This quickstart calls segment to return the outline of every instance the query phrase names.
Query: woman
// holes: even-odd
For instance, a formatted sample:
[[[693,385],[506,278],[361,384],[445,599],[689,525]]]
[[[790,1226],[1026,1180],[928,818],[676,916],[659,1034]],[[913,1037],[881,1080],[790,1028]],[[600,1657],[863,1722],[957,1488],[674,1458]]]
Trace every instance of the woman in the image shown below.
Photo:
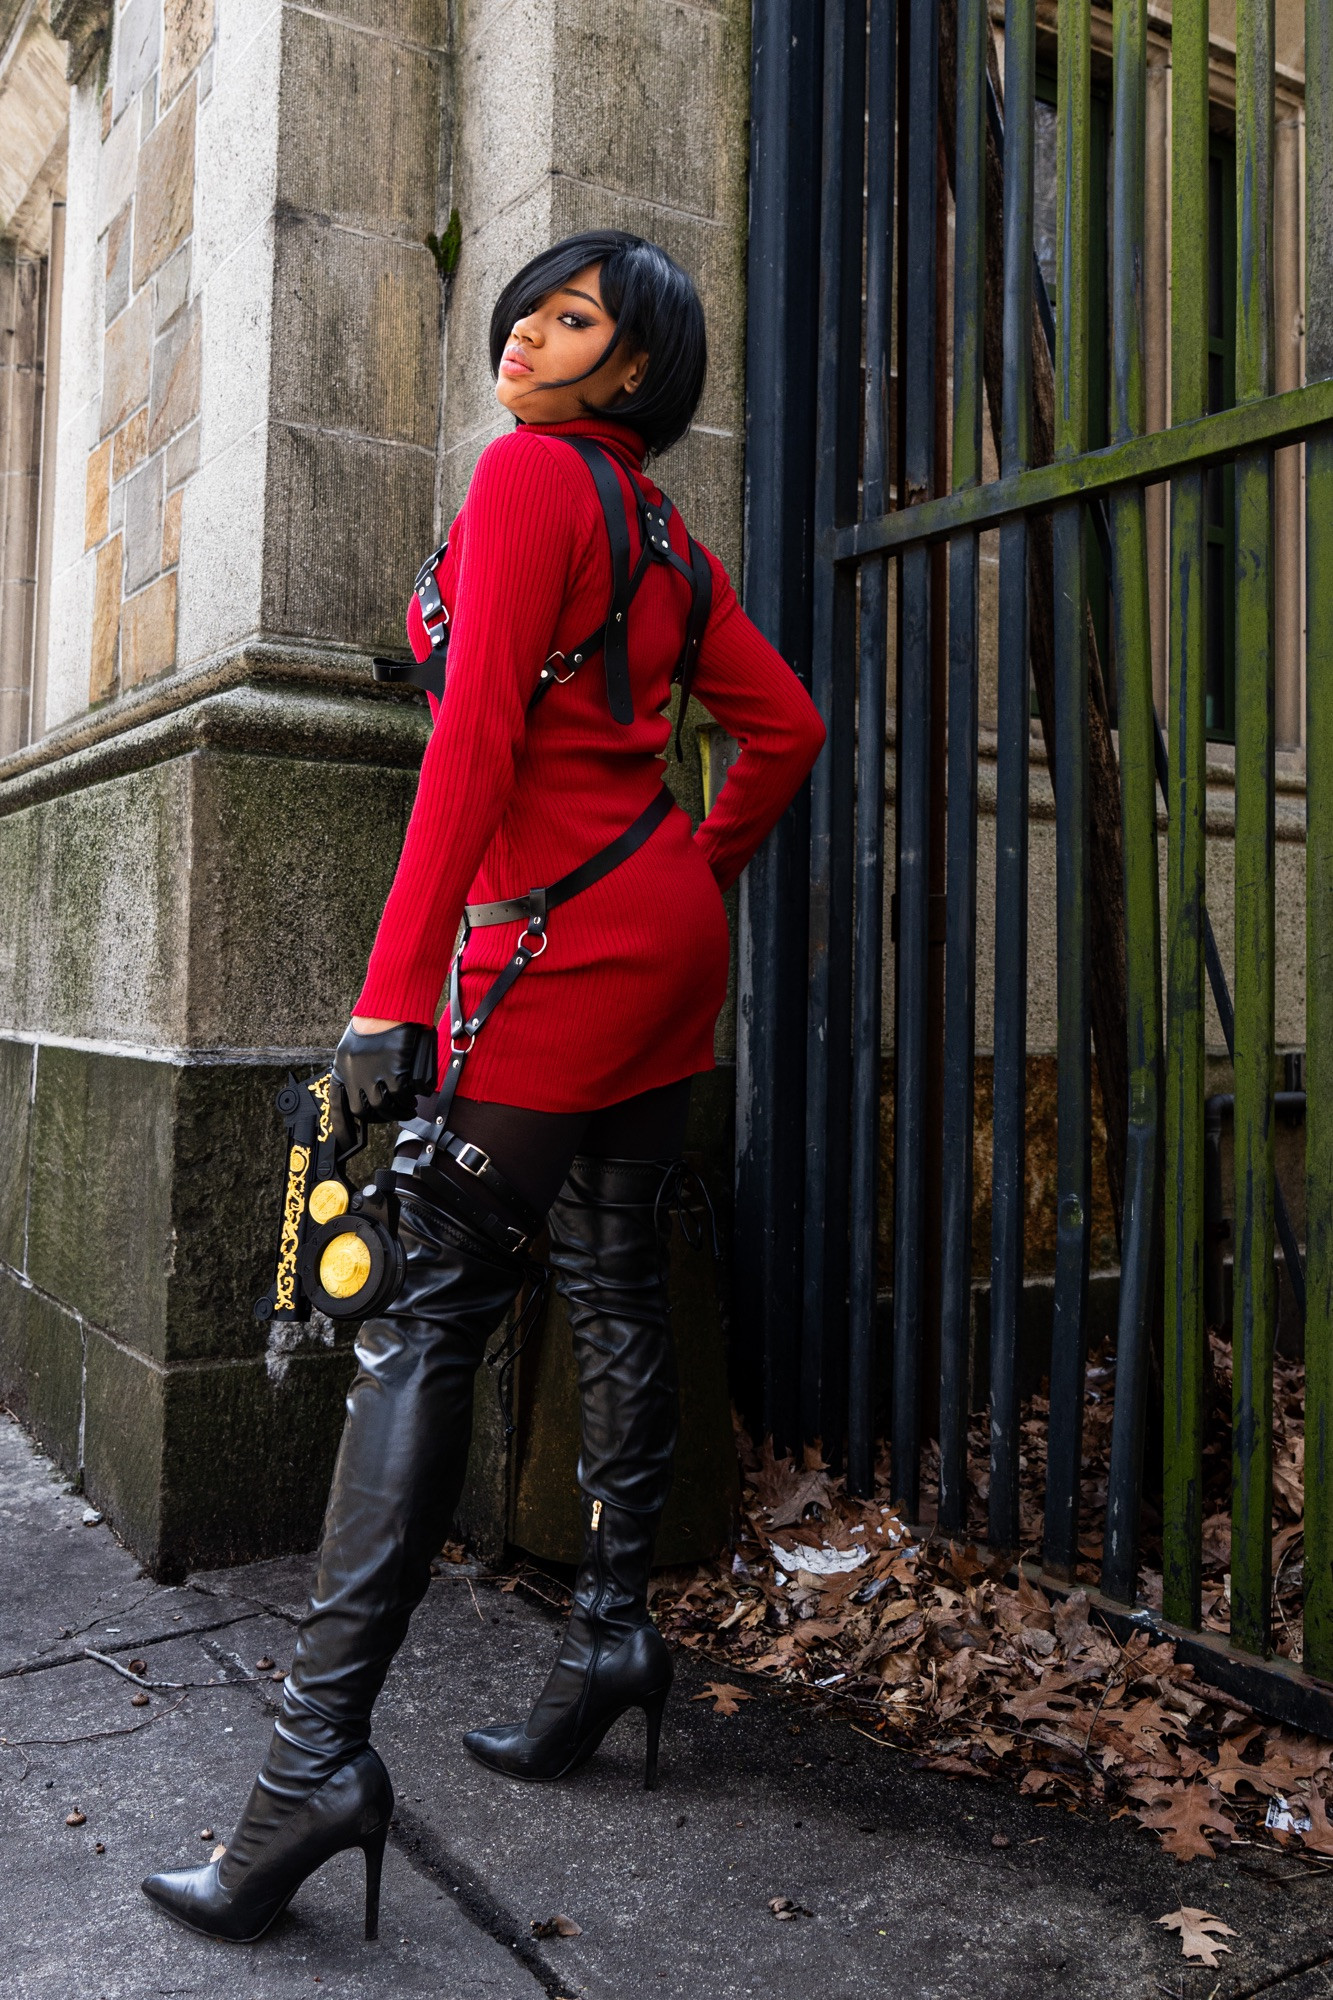
[[[468,1450],[475,1369],[521,1286],[526,1245],[546,1217],[556,1280],[569,1304],[582,1392],[585,1550],[558,1659],[527,1722],[468,1734],[472,1755],[514,1778],[552,1779],[583,1761],[628,1707],[647,1716],[649,1782],[672,1666],[645,1604],[655,1531],[668,1491],[677,1420],[665,1253],[692,1073],[712,1067],[714,1024],[727,987],[728,934],[722,898],[808,774],[825,732],[799,681],[741,612],[722,565],[691,542],[643,467],[687,432],[704,383],[704,315],[690,280],[657,246],[608,230],[573,237],[534,260],[502,292],[489,342],[499,399],[519,425],[483,452],[440,562],[424,572],[407,623],[418,660],[448,634],[447,674],[402,854],[336,1071],[356,1112],[407,1119],[399,1158],[405,1282],[388,1310],[362,1326],[315,1584],[265,1763],[224,1855],[206,1866],[151,1876],[144,1891],[170,1914],[207,1934],[247,1942],[260,1936],[308,1874],[343,1847],[366,1851],[368,1936],[375,1935],[380,1864],[394,1797],[370,1740],[370,1711],[453,1518]],[[698,833],[661,787],[671,677],[678,667],[742,748]],[[466,905],[469,923],[438,1051],[433,1022]]]

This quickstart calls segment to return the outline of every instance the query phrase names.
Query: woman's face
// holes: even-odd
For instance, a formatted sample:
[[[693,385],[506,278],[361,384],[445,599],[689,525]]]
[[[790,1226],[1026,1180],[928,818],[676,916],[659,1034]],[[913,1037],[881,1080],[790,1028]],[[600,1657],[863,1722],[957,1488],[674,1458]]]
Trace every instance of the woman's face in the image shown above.
[[[646,353],[628,354],[619,346],[595,373],[587,375],[614,336],[615,322],[602,304],[598,264],[590,264],[546,297],[511,329],[497,374],[496,398],[519,419],[536,423],[558,423],[585,416],[587,405],[609,408],[640,386],[649,361]]]

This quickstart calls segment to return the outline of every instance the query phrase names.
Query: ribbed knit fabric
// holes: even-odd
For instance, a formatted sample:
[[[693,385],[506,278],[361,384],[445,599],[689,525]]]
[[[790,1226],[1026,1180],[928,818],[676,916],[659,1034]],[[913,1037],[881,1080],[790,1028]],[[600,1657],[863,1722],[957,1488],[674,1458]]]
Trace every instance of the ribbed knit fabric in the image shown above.
[[[629,660],[636,721],[623,727],[610,716],[601,653],[526,713],[547,656],[582,641],[605,615],[612,587],[607,533],[589,469],[558,439],[571,433],[601,438],[636,466],[640,488],[655,501],[661,495],[641,469],[642,441],[624,426],[584,421],[557,426],[524,426],[488,446],[478,463],[438,575],[452,624],[445,695],[438,705],[403,850],[354,1012],[384,1019],[433,1020],[465,903],[503,899],[555,882],[622,833],[658,792],[671,727],[664,715],[690,600],[685,580],[652,564],[629,612]],[[715,591],[693,693],[742,746],[719,797],[696,833],[676,807],[636,855],[550,916],[547,950],[525,971],[476,1037],[459,1094],[546,1111],[592,1110],[713,1066],[713,1028],[727,988],[728,936],[722,893],[739,875],[805,778],[824,740],[823,725],[797,677],[741,611],[723,566],[710,555]],[[464,1010],[469,1012],[512,951],[520,928],[502,925],[473,932],[463,965]],[[429,649],[413,597],[407,627],[418,658]],[[640,546],[628,472],[621,469],[634,558]],[[672,546],[686,554],[684,528],[672,517]]]

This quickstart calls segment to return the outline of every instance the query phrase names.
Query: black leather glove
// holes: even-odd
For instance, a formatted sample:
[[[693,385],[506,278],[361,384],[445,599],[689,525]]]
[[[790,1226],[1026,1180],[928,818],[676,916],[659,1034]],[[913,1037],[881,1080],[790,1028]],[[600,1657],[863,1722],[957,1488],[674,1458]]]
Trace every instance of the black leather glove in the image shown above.
[[[438,1047],[435,1027],[409,1021],[376,1033],[364,1034],[348,1025],[334,1056],[333,1077],[343,1091],[351,1118],[382,1122],[413,1117],[416,1097],[435,1091],[438,1073]]]

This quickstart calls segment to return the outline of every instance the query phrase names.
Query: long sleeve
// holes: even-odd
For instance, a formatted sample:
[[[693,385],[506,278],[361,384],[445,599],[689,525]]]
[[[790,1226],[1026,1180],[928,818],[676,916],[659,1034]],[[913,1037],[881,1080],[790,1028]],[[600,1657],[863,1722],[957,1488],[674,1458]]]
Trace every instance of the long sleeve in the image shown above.
[[[526,731],[526,714],[565,597],[577,530],[569,486],[539,442],[517,431],[490,445],[479,460],[450,548],[455,581],[447,681],[428,746],[397,872],[383,913],[355,1013],[383,1018],[433,1020],[469,887],[510,801],[515,782],[515,763]]]
[[[713,807],[694,837],[722,890],[732,885],[787,807],[816,760],[827,733],[800,679],[745,615],[722,565],[710,555],[714,581],[714,606],[700,654],[693,692],[714,718],[740,742],[740,752]]]

